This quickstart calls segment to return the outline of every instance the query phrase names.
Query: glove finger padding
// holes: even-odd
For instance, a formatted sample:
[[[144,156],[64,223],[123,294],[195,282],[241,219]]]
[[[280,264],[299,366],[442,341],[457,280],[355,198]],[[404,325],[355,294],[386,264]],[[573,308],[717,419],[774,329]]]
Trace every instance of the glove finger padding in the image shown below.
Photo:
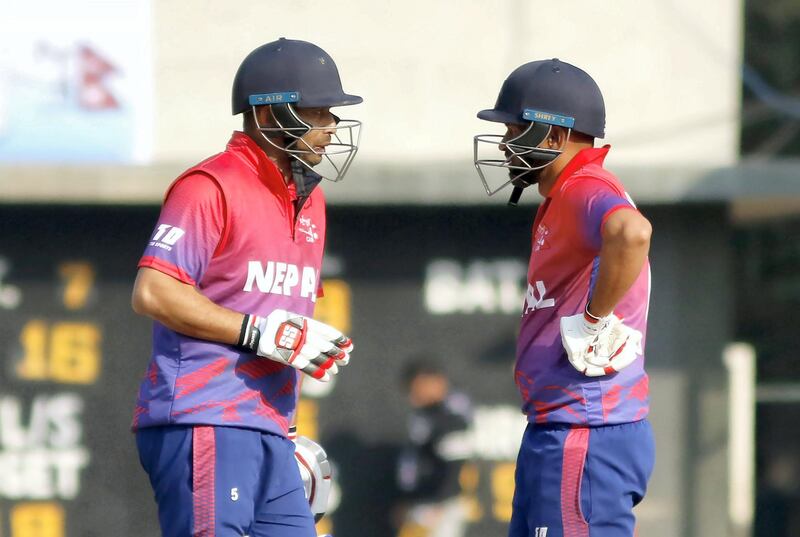
[[[312,319],[308,319],[308,325],[312,333],[316,336],[330,344],[328,347],[321,347],[324,351],[335,360],[337,365],[342,366],[349,364],[349,355],[353,349],[352,340],[334,328],[330,326]]]
[[[325,353],[321,351],[319,347],[307,341],[301,350],[300,355],[307,363],[303,370],[314,378],[323,381],[328,381],[332,375],[338,374],[338,368],[334,360]]]
[[[309,326],[322,337],[331,342],[342,351],[348,354],[352,352],[353,348],[353,344],[351,339],[343,334],[338,330],[328,325],[312,319],[308,319]]]
[[[602,367],[607,374],[620,371],[635,361],[638,355],[642,354],[641,342],[642,338],[642,333],[625,325],[620,322],[614,329],[615,334],[613,337],[616,343],[611,347],[617,350],[608,358],[608,362]],[[619,344],[620,340],[623,343]]]
[[[332,481],[331,465],[324,450],[320,445],[306,437],[300,435],[295,442],[295,456],[303,481],[306,497],[316,522],[326,513]]]
[[[330,341],[321,337],[315,331],[309,331],[306,341],[306,346],[310,347],[307,353],[311,362],[323,370],[329,371],[332,376],[338,373],[338,366],[342,357],[347,355]],[[311,356],[315,351],[317,355]],[[345,366],[346,363],[340,364]]]
[[[349,361],[349,352],[352,348],[352,341],[333,327],[306,317],[283,310],[274,310],[264,321],[261,330],[261,336],[258,342],[257,354],[289,365],[318,380],[325,382],[330,380],[338,371],[340,366],[346,365]]]
[[[335,340],[334,341],[335,345],[340,349],[349,355],[353,351],[354,347],[352,340],[346,336],[343,335]]]
[[[331,375],[327,369],[322,368],[311,361],[319,354],[307,355],[303,354],[304,350],[300,354],[292,365],[292,366],[298,369],[302,372],[311,377],[322,382],[327,382],[331,380]]]
[[[561,331],[562,341],[569,361],[575,369],[587,376],[594,377],[616,373],[631,364],[641,352],[641,333],[623,324],[621,320],[612,314],[590,325],[583,314],[561,318]]]
[[[307,320],[309,328],[319,335],[321,337],[338,345],[338,340],[350,340],[335,328],[331,326],[309,318]]]

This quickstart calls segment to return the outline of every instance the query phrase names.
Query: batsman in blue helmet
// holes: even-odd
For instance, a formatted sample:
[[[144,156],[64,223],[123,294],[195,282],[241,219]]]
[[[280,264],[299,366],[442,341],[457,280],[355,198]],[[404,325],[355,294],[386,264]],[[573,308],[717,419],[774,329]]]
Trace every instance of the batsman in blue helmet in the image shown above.
[[[584,71],[566,62],[553,59],[530,62],[515,69],[504,82],[494,107],[477,113],[480,119],[505,125],[505,135],[482,134],[474,138],[475,166],[490,196],[504,187],[514,186],[510,202],[515,205],[524,189],[535,185],[543,199],[533,222],[527,289],[516,349],[515,379],[528,421],[517,460],[509,537],[632,537],[635,532],[634,506],[643,499],[654,462],[654,440],[647,417],[649,411],[648,378],[643,365],[650,291],[649,251],[651,227],[614,175],[603,167],[610,146],[595,147],[594,140],[605,136],[605,106],[598,84]]]
[[[358,149],[361,123],[356,120],[346,120],[330,113],[330,108],[362,103],[361,96],[348,94],[343,91],[337,67],[333,60],[325,51],[313,44],[302,41],[282,39],[266,44],[252,51],[241,64],[234,79],[232,95],[232,114],[245,114],[245,127],[259,133],[258,141],[266,143],[290,157],[293,177],[300,195],[307,194],[321,178],[338,181],[344,177]],[[335,124],[335,129],[320,127],[323,114]],[[323,146],[320,141],[328,136],[332,137]]]
[[[232,113],[243,115],[243,130],[234,132],[225,149],[183,172],[168,189],[158,221],[140,262],[132,299],[133,310],[154,320],[152,355],[140,386],[132,424],[142,466],[147,473],[154,492],[162,534],[166,537],[248,536],[253,537],[316,537],[315,523],[326,511],[331,484],[331,467],[324,450],[313,440],[295,435],[294,425],[301,380],[305,376],[327,383],[349,363],[352,341],[335,328],[312,319],[320,291],[326,227],[325,197],[319,185],[323,178],[338,181],[345,175],[358,148],[359,121],[339,119],[330,109],[361,103],[361,97],[344,92],[336,64],[328,53],[313,43],[282,38],[253,50],[238,67],[232,88]]]

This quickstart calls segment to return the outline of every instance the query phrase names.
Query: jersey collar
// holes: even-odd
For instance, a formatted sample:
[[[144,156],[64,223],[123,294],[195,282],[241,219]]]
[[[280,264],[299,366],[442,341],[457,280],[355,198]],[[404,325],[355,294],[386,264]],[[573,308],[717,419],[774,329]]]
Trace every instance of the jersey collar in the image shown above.
[[[601,147],[595,147],[583,149],[572,158],[561,172],[552,187],[547,197],[552,197],[554,193],[558,191],[563,183],[565,181],[585,166],[592,164],[602,167],[611,146],[607,144]]]
[[[276,191],[292,199],[297,198],[285,180],[277,165],[271,160],[251,137],[240,131],[235,131],[227,145],[227,149],[236,153],[240,156],[252,167],[259,177],[271,190]]]

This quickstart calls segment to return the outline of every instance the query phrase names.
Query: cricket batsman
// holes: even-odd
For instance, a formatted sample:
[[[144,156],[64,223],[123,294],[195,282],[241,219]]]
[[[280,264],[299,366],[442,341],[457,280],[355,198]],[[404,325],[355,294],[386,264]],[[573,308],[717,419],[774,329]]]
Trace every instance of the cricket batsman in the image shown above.
[[[133,310],[154,320],[152,358],[139,390],[133,422],[140,459],[154,490],[162,532],[165,537],[203,537],[245,535],[252,537],[315,537],[315,519],[324,513],[330,488],[330,466],[322,447],[303,437],[291,440],[301,374],[326,382],[349,362],[352,341],[334,328],[311,319],[321,289],[320,276],[326,225],[325,200],[318,183],[323,179],[341,180],[358,148],[359,121],[339,119],[330,108],[358,104],[363,98],[344,93],[335,62],[325,51],[312,43],[282,38],[253,50],[242,62],[233,80],[232,113],[243,116],[243,132],[234,132],[225,150],[184,172],[170,185],[155,229],[141,259],[132,297]]]
[[[637,209],[617,178],[602,166],[611,146],[594,147],[595,138],[604,138],[605,108],[600,88],[586,72],[566,62],[555,59],[529,62],[515,69],[504,82],[494,108],[478,112],[479,119],[505,124],[505,135],[479,135],[474,138],[475,166],[489,195],[510,184],[513,188],[511,203],[515,204],[524,188],[535,185],[543,198],[533,224],[527,289],[517,346],[515,378],[528,420],[517,462],[510,537],[633,537],[635,529],[634,507],[643,499],[654,462],[654,441],[648,416],[648,377],[644,370],[644,349],[650,285],[649,250],[652,225]],[[503,180],[492,182],[491,173],[501,171]]]

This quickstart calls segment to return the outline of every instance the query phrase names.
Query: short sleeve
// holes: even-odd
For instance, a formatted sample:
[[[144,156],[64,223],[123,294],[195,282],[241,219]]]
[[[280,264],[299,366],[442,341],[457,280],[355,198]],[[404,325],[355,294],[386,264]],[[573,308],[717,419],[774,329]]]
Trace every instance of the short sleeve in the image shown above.
[[[194,173],[181,178],[171,188],[164,203],[157,223],[138,266],[152,268],[169,275],[187,284],[196,285],[202,278],[221,240],[225,227],[225,202],[221,189],[211,177],[201,173]]]
[[[631,200],[624,192],[622,195],[604,180],[590,177],[578,179],[572,184],[567,187],[563,194],[566,206],[577,223],[577,232],[591,248],[599,251],[602,244],[602,229],[608,217],[617,210],[625,208],[630,209],[637,209]]]

